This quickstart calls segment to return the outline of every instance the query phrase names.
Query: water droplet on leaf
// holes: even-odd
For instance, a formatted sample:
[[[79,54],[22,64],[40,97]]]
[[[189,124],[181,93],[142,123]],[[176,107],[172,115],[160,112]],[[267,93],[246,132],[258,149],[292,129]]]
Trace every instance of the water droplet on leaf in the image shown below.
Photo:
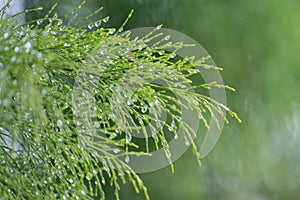
[[[10,34],[7,32],[5,33],[4,34],[4,38],[7,39],[8,38]]]
[[[190,143],[185,136],[185,145],[188,146],[190,145]]]
[[[13,63],[16,62],[16,58],[17,60],[16,56],[13,56],[11,59],[12,64]]]
[[[175,134],[174,139],[177,140],[178,138],[178,134]]]
[[[93,176],[92,174],[88,172],[86,176],[87,181],[88,180],[91,180]]]
[[[117,153],[116,154],[120,152],[120,149],[117,149],[117,148],[113,150],[115,152],[113,153]]]
[[[163,51],[159,51],[158,54],[162,56],[163,54],[164,56],[164,52]]]
[[[141,111],[142,113],[146,113],[147,111],[147,107],[142,107]]]
[[[169,35],[168,35],[163,39],[167,41],[172,37]]]
[[[174,128],[175,127],[175,123],[174,119],[171,123],[171,127]]]
[[[14,50],[15,52],[19,52],[20,51],[20,47],[15,47]]]
[[[101,25],[101,21],[95,23],[95,27],[99,27]]]
[[[39,25],[42,24],[43,20],[37,20],[37,22],[35,22]]]
[[[125,161],[127,163],[129,163],[129,156],[126,156]]]
[[[27,53],[31,50],[32,46],[33,45],[29,42],[26,42],[24,46],[26,50],[26,54]]]
[[[62,120],[57,120],[57,125],[58,127],[62,127],[63,125],[63,124]]]
[[[172,158],[171,157],[171,153],[169,149],[166,149],[165,154],[168,159]]]
[[[14,84],[16,86],[18,82],[17,80],[13,80],[12,84],[13,82],[13,86]]]
[[[103,21],[105,23],[107,23],[109,20],[109,16],[108,16],[104,18]]]
[[[128,133],[126,135],[126,142],[129,143],[130,143],[132,139],[132,135]]]

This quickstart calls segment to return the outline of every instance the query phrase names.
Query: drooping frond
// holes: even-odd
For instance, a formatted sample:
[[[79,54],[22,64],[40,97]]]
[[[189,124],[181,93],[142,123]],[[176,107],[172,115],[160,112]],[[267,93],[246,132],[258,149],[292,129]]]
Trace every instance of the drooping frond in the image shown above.
[[[195,88],[225,87],[216,83],[194,85],[190,77],[200,72],[194,67],[204,63],[205,59],[196,61],[192,58],[176,58],[174,53],[166,51],[166,46],[175,52],[181,48],[186,48],[185,44],[168,42],[168,36],[164,36],[151,48],[146,43],[158,37],[155,31],[142,38],[131,38],[130,33],[110,28],[102,28],[100,24],[108,21],[107,17],[90,24],[83,24],[90,16],[78,21],[75,26],[69,26],[76,17],[76,9],[62,19],[58,18],[53,8],[47,16],[18,27],[13,17],[0,20],[0,143],[0,191],[4,199],[47,199],[72,197],[76,199],[91,199],[95,196],[105,199],[104,185],[114,186],[116,199],[118,199],[119,183],[128,181],[132,183],[137,192],[142,191],[148,200],[147,190],[142,181],[130,166],[129,156],[151,156],[151,151],[162,148],[166,157],[172,166],[172,154],[168,145],[169,137],[176,138],[178,126],[183,129],[181,133],[187,144],[192,144],[194,152],[198,152],[197,147],[193,140],[197,135],[181,117],[181,107],[196,112],[204,125],[208,127],[205,112],[214,115],[214,109],[225,118],[225,111],[237,118],[235,114],[222,105],[206,96],[195,92]],[[144,141],[133,140],[138,134]],[[197,158],[200,164],[199,154],[195,153]],[[161,118],[164,113],[166,119]]]

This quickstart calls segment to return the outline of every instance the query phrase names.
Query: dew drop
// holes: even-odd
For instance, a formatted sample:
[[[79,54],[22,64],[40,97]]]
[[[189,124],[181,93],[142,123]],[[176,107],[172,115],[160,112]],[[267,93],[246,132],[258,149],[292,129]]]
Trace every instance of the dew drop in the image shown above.
[[[80,121],[76,121],[76,125],[79,126],[83,125],[82,124]]]
[[[168,127],[169,132],[170,131],[174,131],[173,127]]]
[[[41,92],[42,95],[46,95],[47,94],[47,90],[46,89],[42,89]]]
[[[165,154],[168,159],[172,158],[171,157],[171,153],[169,149],[166,149]]]
[[[125,161],[127,163],[129,163],[129,156],[126,156]]]
[[[178,134],[175,134],[174,139],[177,140],[178,138]]]
[[[175,127],[175,123],[174,119],[171,123],[171,127],[174,128]]]
[[[95,76],[91,74],[88,76],[92,79],[96,78],[95,77]]]
[[[109,16],[108,16],[104,18],[103,21],[105,23],[107,23],[109,20]]]
[[[37,58],[40,59],[42,58],[42,53],[40,52],[37,53]]]
[[[26,50],[27,54],[31,49],[32,48],[32,44],[30,42],[26,42],[24,46]],[[28,51],[28,52],[27,52],[27,51]]]
[[[117,31],[120,32],[124,31],[123,30],[123,28],[121,28]]]
[[[109,170],[109,169],[105,164],[103,167],[103,170],[108,172]],[[104,179],[103,178],[103,180],[104,180]]]
[[[65,48],[66,47],[69,47],[71,45],[68,43],[64,43]]]
[[[172,37],[169,35],[168,35],[163,39],[167,41]]]
[[[140,119],[138,120],[140,125],[143,125],[144,123],[142,119]]]
[[[11,57],[11,61],[12,63],[16,62],[16,58],[17,60],[16,56],[12,56],[14,57]]]
[[[63,124],[62,120],[57,120],[57,125],[58,127],[62,127],[63,125]]]
[[[116,30],[114,29],[110,29],[108,33],[111,35],[115,33]]]
[[[15,52],[19,52],[20,51],[20,47],[15,47],[14,50]]]
[[[37,20],[37,22],[35,22],[39,25],[42,24],[43,20]]]
[[[196,106],[200,105],[199,104],[197,100],[193,100],[193,104]]]
[[[69,108],[69,106],[68,102],[65,102],[65,108]]]
[[[158,53],[160,56],[164,55],[164,52],[163,51],[159,51]]]
[[[113,153],[117,153],[116,154],[120,152],[120,149],[117,148],[113,150],[115,152]]]
[[[20,36],[24,36],[26,34],[22,31],[20,31],[19,34]]]
[[[10,134],[5,128],[1,127],[0,126],[0,130],[3,134],[8,135]]]
[[[112,133],[110,136],[110,139],[112,139],[118,136],[117,135],[116,133]]]
[[[142,107],[141,111],[142,113],[146,113],[147,111],[147,107]]]
[[[94,25],[93,24],[89,24],[88,27],[88,29],[92,29]]]
[[[15,86],[17,85],[18,81],[17,80],[13,80],[12,84]]]
[[[7,39],[8,38],[10,34],[7,32],[5,33],[4,34],[4,38]]]
[[[175,58],[176,56],[176,54],[170,54],[170,58]]]
[[[185,138],[185,145],[188,146],[190,145],[190,143],[186,137]]]
[[[153,132],[151,136],[153,137],[151,138],[156,138],[157,137],[157,133],[155,132]]]
[[[130,143],[132,139],[132,135],[128,133],[126,135],[126,142],[129,143]]]
[[[95,23],[95,27],[99,27],[101,25],[101,21]]]
[[[92,174],[88,172],[86,176],[87,181],[88,180],[91,180],[93,176]]]

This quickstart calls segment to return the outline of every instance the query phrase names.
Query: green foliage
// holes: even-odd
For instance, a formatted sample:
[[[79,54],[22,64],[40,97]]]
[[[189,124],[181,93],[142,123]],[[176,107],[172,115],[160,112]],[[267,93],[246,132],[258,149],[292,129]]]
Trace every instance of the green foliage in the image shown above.
[[[130,39],[130,32],[122,32],[123,26],[119,29],[101,28],[99,24],[107,22],[107,17],[85,25],[85,21],[101,10],[99,9],[82,20],[76,20],[76,12],[84,3],[61,19],[54,13],[55,5],[44,18],[35,20],[19,27],[14,17],[0,19],[0,107],[0,186],[1,196],[5,199],[51,199],[58,198],[91,199],[96,196],[105,199],[104,186],[108,185],[115,188],[115,198],[119,199],[120,182],[130,181],[137,192],[142,191],[149,200],[147,190],[139,176],[129,167],[127,155],[151,156],[150,144],[154,149],[163,148],[172,166],[166,133],[168,128],[173,137],[177,136],[176,130],[179,124],[184,128],[184,136],[193,146],[196,157],[200,165],[197,147],[192,139],[197,134],[180,120],[180,106],[196,111],[204,124],[208,126],[204,114],[207,110],[212,116],[214,109],[224,117],[226,112],[237,118],[235,113],[204,95],[196,93],[185,85],[192,84],[190,77],[199,72],[194,66],[205,66],[206,57],[198,61],[193,58],[174,59],[176,54],[161,50],[167,47],[175,52],[179,49],[189,46],[181,43],[163,43],[168,39],[168,35],[151,48],[146,43],[156,38],[155,31],[142,38]],[[138,131],[144,134],[144,148],[139,148],[142,144],[132,141],[132,131]],[[159,119],[162,112],[166,112],[170,120],[166,122]],[[208,89],[215,84],[203,84],[192,87]],[[166,86],[154,84],[155,80],[164,80]],[[150,131],[144,128],[153,120],[156,126],[150,126]],[[95,95],[90,103],[89,91],[93,91]],[[125,153],[117,154],[115,149],[122,149]],[[179,101],[175,96],[179,96],[184,102]],[[165,127],[162,131],[157,127]],[[5,13],[5,7],[0,14]]]

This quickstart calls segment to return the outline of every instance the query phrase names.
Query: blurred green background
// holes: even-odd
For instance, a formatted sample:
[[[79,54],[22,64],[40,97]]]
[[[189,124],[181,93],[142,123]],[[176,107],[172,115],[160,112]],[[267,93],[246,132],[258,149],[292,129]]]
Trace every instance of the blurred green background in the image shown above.
[[[126,27],[127,29],[148,26],[155,26],[161,24],[165,27],[179,31],[198,41],[212,56],[217,65],[224,68],[222,74],[224,82],[236,88],[237,92],[227,92],[227,98],[229,107],[238,112],[244,123],[239,124],[232,119],[230,125],[226,125],[219,141],[212,152],[202,162],[203,166],[199,168],[190,150],[175,162],[175,174],[171,174],[170,167],[158,171],[140,175],[148,187],[151,198],[155,200],[168,199],[176,200],[241,199],[251,200],[278,199],[299,199],[300,191],[300,130],[299,123],[300,55],[300,0],[281,1],[277,0],[246,0],[242,1],[232,0],[97,0],[90,0],[81,10],[83,16],[87,15],[100,6],[104,6],[104,11],[93,19],[108,15],[112,18],[106,26],[119,27],[125,19],[131,9],[136,9],[133,16]],[[46,10],[57,1],[60,17],[79,4],[80,0],[66,0],[62,1],[54,0],[28,0],[26,7],[44,6]],[[121,200],[144,199],[142,195],[137,195],[129,185],[124,185],[121,191]],[[44,13],[42,12],[27,17],[27,21]],[[113,195],[106,199],[113,199]]]

